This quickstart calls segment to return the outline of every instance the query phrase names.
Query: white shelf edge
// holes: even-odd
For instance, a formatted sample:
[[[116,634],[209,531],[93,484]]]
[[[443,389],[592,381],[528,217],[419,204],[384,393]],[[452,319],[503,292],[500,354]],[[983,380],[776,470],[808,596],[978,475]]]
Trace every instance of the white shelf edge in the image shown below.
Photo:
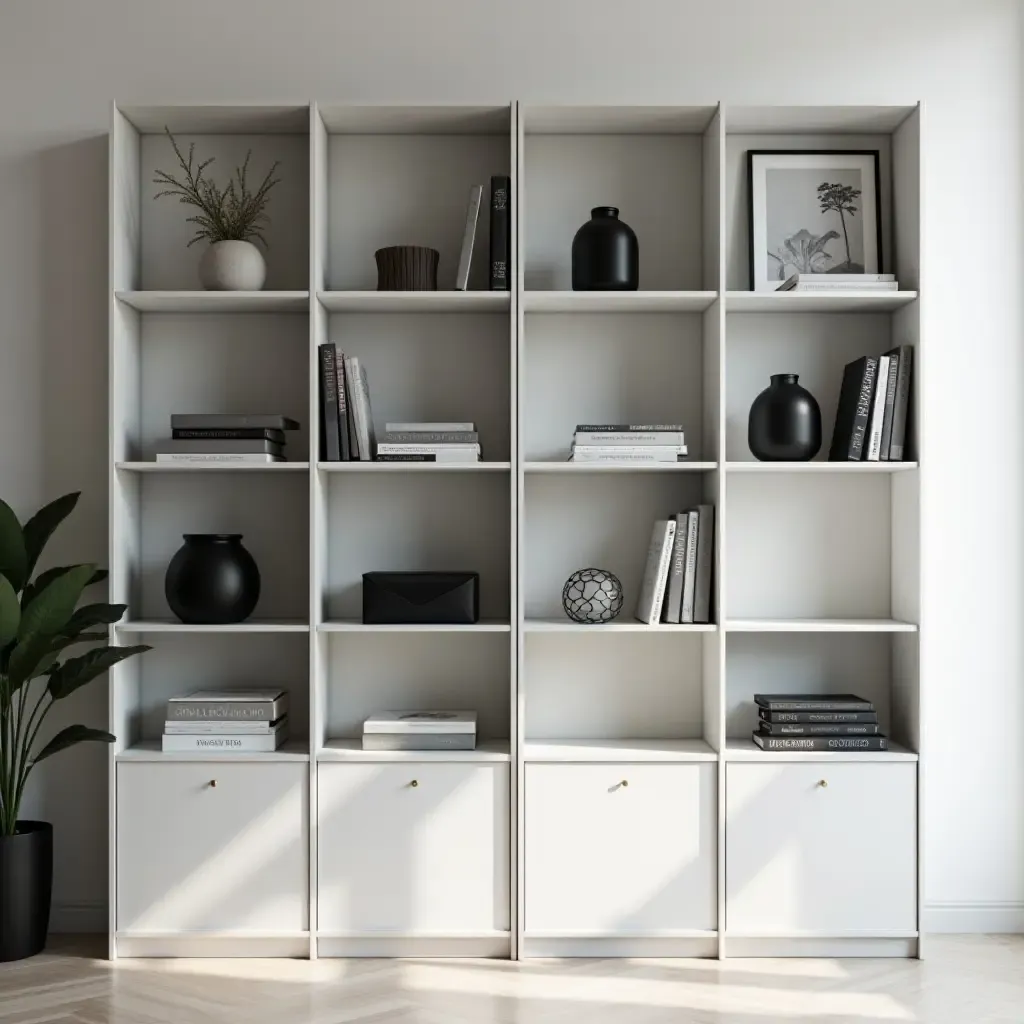
[[[173,463],[150,461],[129,461],[115,463],[115,470],[134,473],[211,473],[234,472],[259,473],[285,473],[308,472],[310,463],[304,461],[271,463],[234,463],[230,462],[220,463],[211,462],[193,463]]]
[[[208,939],[212,940],[231,939],[308,939],[312,936],[309,930],[290,931],[286,930],[275,931],[265,930],[180,930],[176,929],[158,930],[147,929],[145,930],[119,929],[114,933],[117,938],[142,940],[151,939]]]
[[[115,298],[120,302],[140,312],[187,313],[285,312],[308,313],[309,292],[300,290],[272,291],[213,291],[191,290],[134,290],[114,292]]]
[[[702,312],[710,308],[719,297],[719,293],[715,291],[569,291],[526,290],[524,294],[523,307],[526,312],[561,313],[595,313]]]
[[[601,763],[697,763],[718,762],[718,753],[703,739],[675,740],[664,739],[646,740],[557,740],[527,740],[522,750],[525,763],[565,763],[572,764]]]
[[[765,751],[755,745],[751,739],[728,738],[723,759],[728,762],[790,762],[794,761],[805,762],[835,763],[844,762],[918,762],[919,755],[895,743],[890,743],[890,750],[883,751]]]
[[[493,312],[498,313],[509,310],[511,306],[511,291],[340,291],[324,290],[316,293],[320,304],[329,312],[377,312],[388,313],[439,312]]]
[[[615,940],[634,939],[716,939],[719,935],[718,930],[687,929],[653,929],[642,931],[627,930],[619,931],[585,930],[535,930],[525,929],[524,938],[528,940],[569,939]]]
[[[724,465],[728,473],[819,473],[826,474],[837,473],[868,474],[905,472],[917,470],[919,466],[917,462],[891,462],[887,461],[869,462],[848,462],[813,461],[809,462],[729,462]]]
[[[888,619],[727,619],[725,625],[725,631],[734,633],[747,632],[775,633],[780,632],[806,633],[819,632],[850,633],[910,633],[919,631],[917,625],[905,621]]]
[[[506,939],[510,937],[510,930],[479,930],[456,931],[386,930],[371,932],[362,931],[356,932],[321,930],[316,932],[317,939],[372,940],[433,939],[439,940],[452,939]]]
[[[328,739],[321,750],[316,753],[316,761],[323,763],[338,762],[437,763],[453,762],[464,763],[507,763],[512,760],[508,741],[486,741],[478,744],[475,750],[407,750],[393,751],[363,750],[359,739]]]
[[[525,619],[524,628],[525,632],[555,632],[616,633],[627,632],[650,633],[705,633],[717,631],[718,626],[714,624],[685,624],[663,623],[649,624],[635,620],[617,621],[590,625],[572,622],[566,618],[529,618]]]
[[[902,308],[917,300],[918,292],[909,290],[892,292],[853,291],[824,293],[818,292],[769,292],[729,291],[725,293],[726,312],[783,314],[818,312],[891,312]]]
[[[240,623],[218,624],[189,624],[171,620],[126,620],[116,624],[115,628],[118,632],[131,633],[275,633],[308,633],[310,628],[308,624],[298,621],[276,620],[250,620]]]
[[[454,462],[398,462],[353,461],[349,462],[317,462],[317,469],[322,472],[373,473],[404,473],[483,472],[507,472],[511,470],[511,463],[506,461]]]
[[[567,461],[541,460],[524,462],[524,470],[528,473],[549,473],[584,474],[610,472],[617,473],[660,473],[699,472],[712,471],[718,468],[718,462],[640,463],[578,463]]]
[[[140,762],[197,762],[201,763],[260,762],[309,762],[310,758],[308,740],[289,740],[278,750],[270,752],[240,752],[186,751],[164,752],[161,748],[160,740],[144,740],[114,755],[117,763]]]
[[[512,628],[509,622],[486,620],[473,624],[366,624],[356,620],[334,620],[321,623],[315,627],[318,632],[415,633],[484,632],[509,633]]]
[[[898,929],[890,930],[835,930],[831,931],[809,930],[749,931],[731,930],[727,929],[722,933],[726,939],[775,940],[810,939],[914,939],[919,937],[919,931]]]

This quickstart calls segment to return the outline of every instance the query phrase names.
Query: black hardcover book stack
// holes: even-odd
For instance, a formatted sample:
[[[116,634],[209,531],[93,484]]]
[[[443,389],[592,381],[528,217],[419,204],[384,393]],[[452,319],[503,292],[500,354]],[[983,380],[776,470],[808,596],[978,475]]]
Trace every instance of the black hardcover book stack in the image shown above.
[[[889,749],[888,739],[880,730],[877,713],[872,703],[852,694],[815,695],[811,694],[755,694],[754,698],[758,713],[758,728],[751,737],[757,746],[767,751],[885,751]]]

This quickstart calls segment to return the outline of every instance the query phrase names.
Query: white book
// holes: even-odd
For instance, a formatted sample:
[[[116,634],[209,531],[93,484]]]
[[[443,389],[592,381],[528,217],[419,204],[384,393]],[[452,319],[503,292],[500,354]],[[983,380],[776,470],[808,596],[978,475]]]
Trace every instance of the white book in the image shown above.
[[[283,719],[280,718],[272,722],[268,720],[183,720],[179,719],[167,720],[164,725],[164,734],[193,735],[197,734],[232,735],[265,735],[277,728]]]
[[[782,291],[789,290],[801,284],[821,282],[825,280],[832,283],[844,284],[848,283],[860,286],[866,284],[895,282],[895,274],[887,273],[834,274],[796,273],[787,278],[777,290]]]
[[[419,422],[387,422],[384,429],[389,433],[406,432],[419,433],[453,433],[476,432],[476,425],[471,422]]]
[[[673,551],[666,597],[662,613],[662,621],[668,623],[679,623],[681,610],[686,561],[687,523],[687,513],[680,513],[675,516],[676,531],[673,543]]]
[[[435,463],[475,463],[480,461],[480,452],[459,450],[449,451],[410,451],[406,450],[397,453],[384,450],[378,450],[378,459],[384,462],[396,462],[406,461],[400,456],[414,456],[407,461],[414,462]]]
[[[635,618],[646,623],[655,623],[660,619],[671,561],[676,528],[675,520],[658,520],[653,527],[642,585],[635,612]]]
[[[376,450],[374,429],[368,384],[368,377],[358,357],[344,356],[344,363],[348,386],[347,391],[349,399],[353,404],[353,418],[357,436],[357,444],[360,461],[371,461]]]
[[[841,283],[831,283],[823,281],[802,283],[788,290],[795,293],[816,292],[893,292],[900,290],[896,282],[869,283],[865,284]]]
[[[251,453],[247,454],[233,453],[218,454],[214,453],[157,453],[155,461],[159,463],[198,464],[268,464],[286,462],[286,458],[263,453]]]
[[[686,515],[687,525],[686,560],[679,622],[685,624],[692,624],[694,620],[694,602],[695,590],[699,515],[697,511],[691,510]]]
[[[378,454],[429,454],[453,452],[473,453],[479,455],[481,451],[480,443],[449,443],[445,442],[431,443],[381,442],[377,447]]]
[[[890,356],[880,356],[878,362],[878,367],[876,377],[876,385],[872,402],[872,406],[867,435],[866,453],[864,457],[866,461],[879,461],[884,417],[884,413]]]
[[[167,752],[208,752],[267,753],[275,751],[288,737],[288,724],[286,718],[278,728],[259,735],[220,734],[164,734],[162,738],[162,751]]]
[[[476,732],[477,722],[477,715],[475,711],[458,710],[425,710],[385,711],[372,714],[363,723],[363,734],[389,734],[412,735],[447,734],[471,734]]]
[[[574,435],[574,444],[583,446],[614,447],[685,446],[685,439],[683,431],[621,432],[597,432],[577,431]]]
[[[659,464],[683,462],[687,455],[685,447],[682,451],[675,449],[636,451],[623,450],[615,451],[585,451],[573,450],[570,461],[577,463],[638,464]]]
[[[466,219],[462,248],[456,276],[455,290],[466,290],[468,286],[468,279],[475,240],[483,190],[483,185],[475,185],[471,187]]]

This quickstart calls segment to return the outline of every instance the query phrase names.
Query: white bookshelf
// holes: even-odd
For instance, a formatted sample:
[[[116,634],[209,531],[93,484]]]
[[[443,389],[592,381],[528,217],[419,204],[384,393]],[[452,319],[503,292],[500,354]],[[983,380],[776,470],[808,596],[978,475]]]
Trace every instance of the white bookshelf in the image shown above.
[[[919,526],[923,431],[917,423],[918,463],[833,464],[825,461],[844,363],[901,344],[915,344],[915,383],[922,378],[919,107],[545,106],[353,105],[114,107],[110,144],[110,600],[129,605],[113,636],[154,648],[110,673],[110,956],[631,956],[920,955],[920,781],[923,773]],[[880,294],[756,294],[748,290],[745,151],[772,148],[879,149],[884,259],[904,290]],[[196,291],[198,257],[177,204],[153,200],[152,171],[173,161],[164,125],[226,172],[252,148],[254,171],[282,161],[270,209],[267,290],[253,294]],[[330,339],[367,366],[378,429],[388,420],[474,420],[486,460],[476,464],[325,463],[318,449],[317,345]],[[285,685],[291,694],[292,739],[279,752],[243,757],[160,753],[163,706],[173,693],[201,686]],[[715,613],[709,625],[648,625],[631,619],[653,520],[704,500],[717,506]],[[755,691],[855,691],[874,701],[894,746],[886,754],[765,754],[750,741]],[[173,620],[163,595],[163,574],[184,532],[240,532],[262,571],[262,595],[254,619],[232,626],[189,626]],[[289,463],[262,466],[158,465],[154,447],[180,411],[283,412],[303,425],[289,440]],[[480,572],[482,621],[470,626],[380,626],[361,623],[362,572],[454,568]],[[748,407],[773,372],[797,372],[823,408],[823,452],[812,463],[757,463],[745,445]],[[628,294],[570,291],[570,241],[594,204],[615,203],[640,238],[640,290]],[[566,462],[574,424],[595,421],[684,422],[690,458],[679,465],[621,466]],[[476,751],[363,752],[360,722],[374,710],[423,707],[476,708],[480,738]],[[469,187],[502,172],[513,176],[512,291],[486,290],[487,212],[482,211],[469,292],[453,291]],[[573,624],[561,612],[561,587],[571,571],[594,565],[616,572],[625,590],[623,615],[604,627]],[[442,252],[437,293],[377,293],[373,250],[398,242],[430,245]],[[866,819],[879,825],[862,839],[847,826]]]

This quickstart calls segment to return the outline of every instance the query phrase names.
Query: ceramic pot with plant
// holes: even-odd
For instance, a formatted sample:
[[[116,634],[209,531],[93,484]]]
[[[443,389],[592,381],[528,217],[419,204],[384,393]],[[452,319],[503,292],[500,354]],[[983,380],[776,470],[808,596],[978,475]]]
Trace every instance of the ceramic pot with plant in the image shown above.
[[[214,161],[213,156],[196,163],[193,143],[189,147],[187,160],[169,129],[165,129],[179,163],[181,178],[159,169],[153,182],[164,187],[154,198],[171,197],[198,211],[185,219],[197,227],[189,246],[205,241],[210,243],[199,264],[200,283],[206,290],[261,290],[266,278],[266,263],[256,241],[267,247],[263,231],[270,221],[266,211],[271,189],[280,181],[274,175],[279,163],[275,161],[255,191],[250,190],[247,173],[252,150],[247,153],[244,161],[223,189],[207,176],[207,169]]]
[[[19,811],[28,778],[36,764],[82,741],[113,742],[110,733],[78,724],[64,727],[44,741],[40,736],[49,713],[55,705],[103,675],[115,664],[149,649],[146,645],[116,647],[108,643],[108,626],[120,620],[127,607],[100,602],[79,604],[87,588],[103,581],[108,574],[91,563],[56,567],[35,574],[36,564],[50,536],[75,507],[80,494],[72,493],[53,501],[22,525],[10,507],[0,499],[0,961],[18,960],[42,951],[48,933],[53,861],[53,828],[48,822],[20,819]]]

